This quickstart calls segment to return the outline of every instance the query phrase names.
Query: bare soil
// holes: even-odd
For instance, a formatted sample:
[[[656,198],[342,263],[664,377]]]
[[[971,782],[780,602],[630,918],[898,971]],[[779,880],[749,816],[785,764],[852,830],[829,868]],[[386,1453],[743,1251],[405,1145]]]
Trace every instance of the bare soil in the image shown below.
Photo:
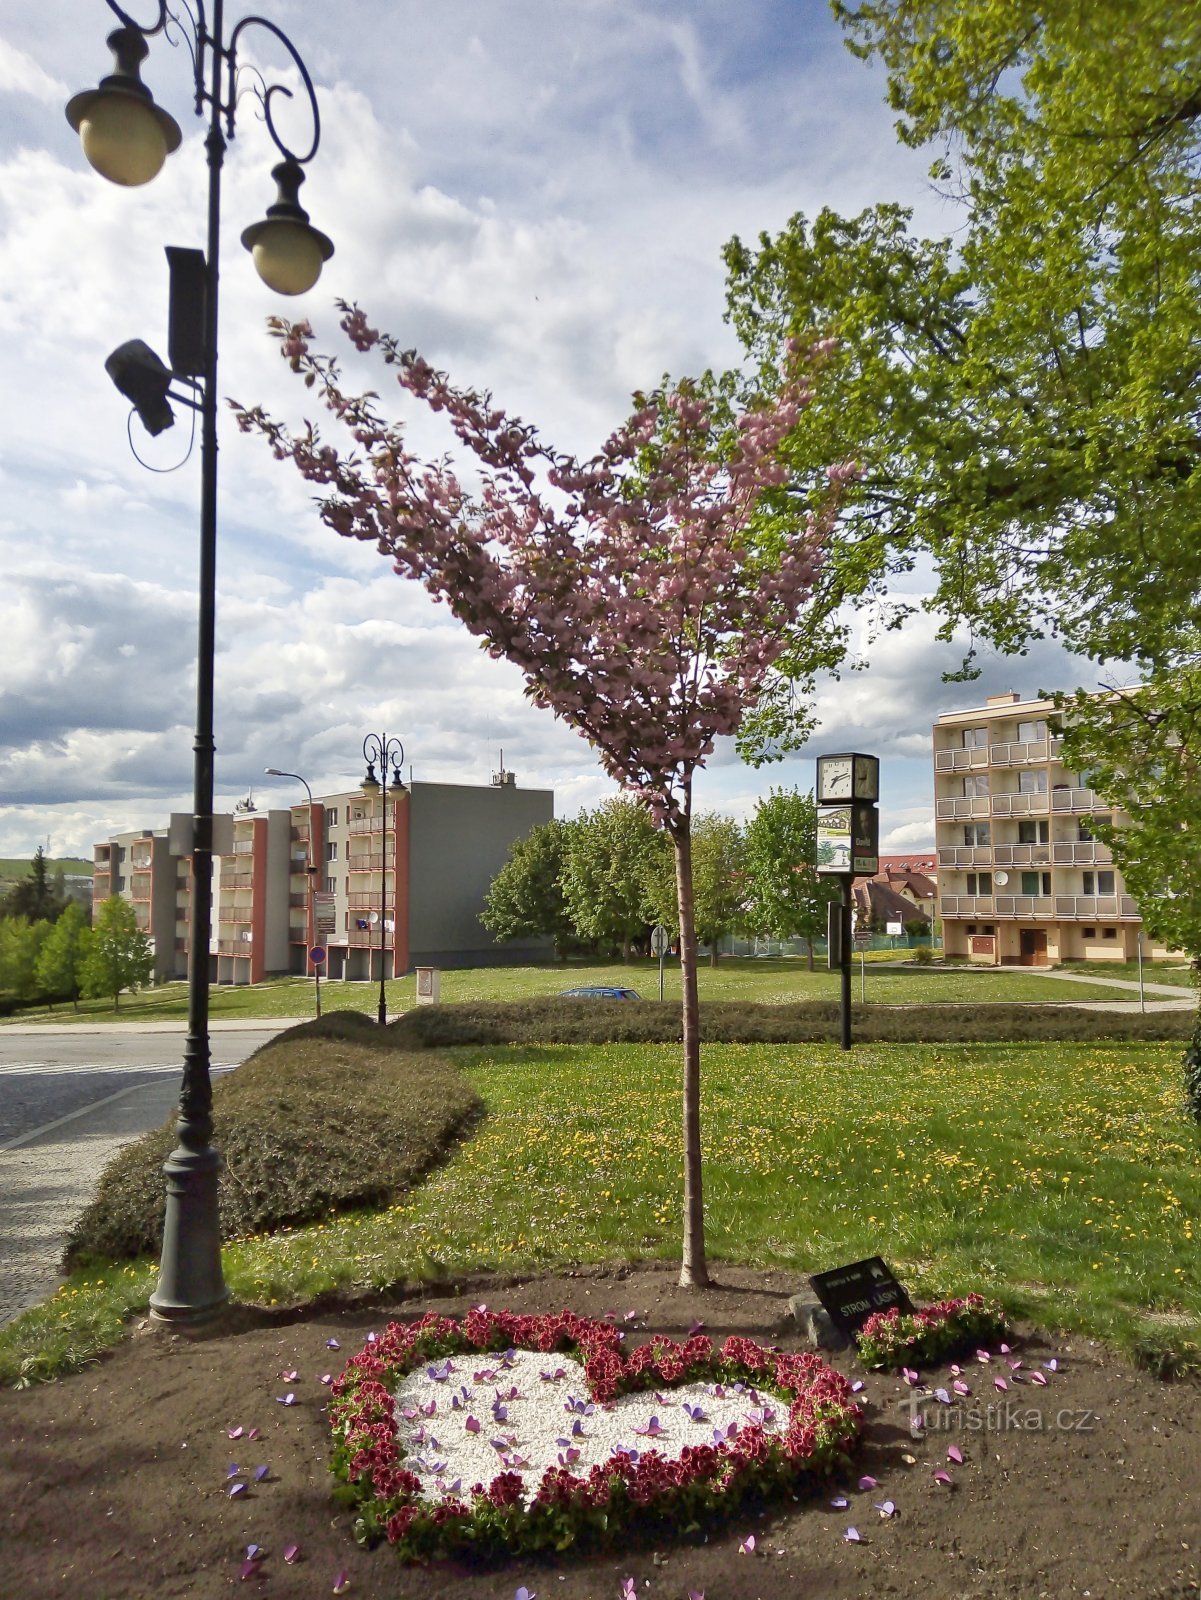
[[[734,1332],[795,1349],[799,1338],[785,1326],[786,1300],[802,1286],[792,1275],[721,1268],[706,1291],[680,1290],[672,1270],[642,1267],[517,1280],[480,1279],[440,1292],[295,1318],[236,1311],[206,1336],[143,1330],[101,1362],[55,1385],[0,1394],[0,1597],[45,1600],[203,1600],[252,1591],[282,1599],[330,1595],[338,1572],[348,1571],[352,1600],[511,1600],[520,1584],[547,1600],[617,1600],[627,1575],[647,1599],[682,1600],[691,1589],[713,1600],[838,1600],[871,1595],[980,1600],[1002,1597],[1179,1600],[1201,1594],[1201,1384],[1163,1383],[1088,1340],[1055,1341],[1024,1328],[1013,1349],[1030,1366],[1056,1356],[1060,1367],[1043,1388],[1021,1383],[1004,1396],[992,1386],[998,1367],[972,1366],[973,1398],[958,1412],[926,1408],[954,1425],[912,1435],[905,1382],[891,1375],[859,1372],[849,1355],[830,1359],[865,1380],[866,1429],[861,1456],[845,1479],[798,1501],[713,1532],[706,1543],[625,1544],[616,1554],[521,1561],[483,1571],[460,1566],[402,1567],[388,1547],[361,1551],[350,1537],[350,1514],[331,1502],[323,1372],[334,1371],[374,1328],[433,1309],[457,1317],[479,1302],[523,1312],[640,1313],[632,1342],[661,1332],[681,1338],[696,1317],[716,1341]],[[231,1502],[226,1475],[231,1464],[270,1466],[268,1478]],[[245,1547],[253,1541],[268,1552],[251,1579],[239,1578]],[[260,1439],[229,1441],[227,1428],[260,1429]],[[284,1563],[282,1550],[295,1542],[303,1553],[295,1566]],[[885,1520],[873,1505],[887,1498],[898,1512]],[[757,1552],[740,1555],[740,1542],[753,1531]],[[945,1466],[954,1486],[938,1486],[932,1473]],[[946,1463],[951,1443],[965,1456],[963,1466]],[[860,1492],[859,1475],[875,1476],[878,1488]],[[832,1510],[829,1499],[842,1491],[850,1509]],[[289,1389],[297,1396],[291,1407],[276,1402]],[[863,1542],[844,1541],[852,1524]]]

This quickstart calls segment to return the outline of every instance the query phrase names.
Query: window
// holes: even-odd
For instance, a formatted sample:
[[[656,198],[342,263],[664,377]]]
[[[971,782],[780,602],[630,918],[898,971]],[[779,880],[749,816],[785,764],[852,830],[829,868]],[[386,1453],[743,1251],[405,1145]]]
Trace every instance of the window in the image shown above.
[[[1047,774],[1045,770],[1024,770],[1019,775],[1019,792],[1026,794],[1042,794],[1047,792]]]
[[[339,815],[337,807],[328,807],[325,808],[324,819],[327,827],[335,827],[338,825]]]
[[[326,848],[325,858],[327,862],[337,861],[338,857],[338,846],[337,841],[327,841]]]
[[[1095,928],[1087,927],[1082,929],[1082,938],[1086,940],[1096,939],[1096,932]]]
[[[1051,892],[1051,875],[1048,871],[1043,873],[1027,871],[1021,874],[1021,894],[1028,896],[1049,896]]]
[[[1089,828],[1087,820],[1081,820],[1078,825],[1078,838],[1080,842],[1093,842],[1094,838]]]
[[[983,925],[983,931],[984,935],[989,936],[993,935],[995,932],[995,925],[989,924]]]
[[[977,928],[976,924],[967,924],[964,931],[969,935],[975,935],[977,931]]]
[[[334,877],[326,877],[324,880],[324,892],[330,894],[337,894],[337,879]]]
[[[982,748],[988,748],[988,728],[981,727],[979,728],[967,729],[963,730],[963,749]]]
[[[1018,842],[1023,844],[1049,843],[1049,822],[1045,820],[1021,820],[1018,825]]]
[[[1098,872],[1086,871],[1082,872],[1083,893],[1088,896],[1095,895],[1112,895],[1115,891],[1115,876],[1112,870]]]
[[[973,896],[977,895],[986,896],[992,894],[993,881],[991,872],[982,872],[978,873],[967,873],[966,878],[968,895]]]
[[[1047,737],[1047,724],[1044,720],[1018,722],[1018,742],[1025,743],[1033,743],[1045,741]]]
[[[989,778],[987,774],[967,775],[963,780],[963,792],[966,797],[987,797],[989,793]]]
[[[990,827],[989,823],[969,823],[963,827],[963,844],[970,847],[989,846],[991,842]]]
[[[1117,928],[1108,927],[1103,929],[1102,932],[1103,938],[1108,939],[1116,939],[1117,933]]]

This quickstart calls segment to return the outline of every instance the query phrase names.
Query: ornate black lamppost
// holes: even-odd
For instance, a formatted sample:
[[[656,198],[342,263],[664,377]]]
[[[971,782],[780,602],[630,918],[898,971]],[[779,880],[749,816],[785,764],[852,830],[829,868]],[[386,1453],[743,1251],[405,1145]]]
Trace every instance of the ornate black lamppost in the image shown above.
[[[159,1283],[150,1303],[154,1318],[185,1324],[200,1322],[220,1310],[227,1297],[221,1266],[218,1203],[219,1154],[213,1147],[208,1016],[212,889],[213,795],[213,700],[217,463],[216,408],[220,175],[228,140],[233,139],[240,91],[248,87],[261,105],[268,132],[283,159],[272,171],[279,193],[263,219],[240,236],[265,284],[280,294],[299,294],[312,287],[334,248],[327,237],[312,227],[297,198],[305,164],[316,154],[321,131],[312,80],[292,43],[276,25],[256,15],[243,18],[225,36],[223,0],[212,0],[211,17],[203,0],[183,0],[183,16],[159,0],[157,20],[143,26],[112,0],[106,2],[121,24],[108,38],[115,68],[96,88],[73,96],[66,109],[92,167],[115,183],[132,187],[150,181],[181,140],[180,129],[141,82],[140,67],[148,52],[147,39],[161,33],[172,43],[182,39],[193,60],[196,114],[207,117],[207,251],[168,250],[172,273],[170,368],[140,341],[132,341],[109,357],[108,370],[152,433],[172,424],[168,395],[199,413],[202,423],[198,670],[194,776],[188,1033],[185,1047],[177,1147],[166,1163],[167,1205]],[[312,113],[312,142],[304,154],[288,148],[272,119],[273,96],[293,96],[285,84],[269,84],[255,71],[243,86],[236,55],[245,28],[263,27],[284,47],[299,71]],[[169,389],[178,380],[189,392]]]
[[[381,1027],[386,1025],[387,1017],[385,982],[385,927],[387,916],[387,819],[388,767],[392,767],[391,785],[394,793],[403,793],[405,788],[399,771],[405,757],[403,745],[399,739],[390,739],[386,734],[371,735],[364,740],[363,754],[368,766],[361,788],[366,796],[380,795],[381,801],[382,832],[381,839],[381,898],[379,950],[380,956],[380,983],[377,1020]],[[376,763],[380,769],[380,779],[375,774]]]

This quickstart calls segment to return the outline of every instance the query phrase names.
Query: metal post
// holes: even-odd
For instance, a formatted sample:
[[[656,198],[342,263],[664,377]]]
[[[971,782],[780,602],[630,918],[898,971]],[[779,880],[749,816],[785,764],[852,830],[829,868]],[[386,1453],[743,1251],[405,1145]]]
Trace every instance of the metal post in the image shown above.
[[[205,142],[208,168],[205,333],[205,362],[201,408],[202,424],[197,705],[194,744],[194,793],[188,1023],[177,1128],[178,1144],[166,1161],[167,1197],[159,1281],[149,1301],[152,1318],[165,1321],[202,1322],[218,1312],[229,1296],[222,1274],[218,1189],[221,1155],[211,1144],[212,1133],[209,1016],[214,770],[213,700],[215,644],[215,580],[217,509],[217,352],[221,173],[226,143],[220,127],[221,53],[212,51],[211,115]],[[222,39],[222,0],[214,0],[213,38]]]
[[[386,885],[387,869],[387,761],[382,757],[380,783],[382,815],[381,854],[381,902],[380,925],[380,982],[377,1020],[380,1027],[387,1026],[387,1006],[385,982],[385,932],[387,901]]]
[[[1137,935],[1137,949],[1139,992],[1140,1012],[1145,1013],[1146,1007],[1145,1000],[1143,954],[1143,936],[1141,928]]]
[[[840,968],[840,1017],[841,1027],[840,1046],[845,1051],[852,1048],[851,1023],[852,899],[852,877],[848,874],[841,877],[841,932],[842,942]]]

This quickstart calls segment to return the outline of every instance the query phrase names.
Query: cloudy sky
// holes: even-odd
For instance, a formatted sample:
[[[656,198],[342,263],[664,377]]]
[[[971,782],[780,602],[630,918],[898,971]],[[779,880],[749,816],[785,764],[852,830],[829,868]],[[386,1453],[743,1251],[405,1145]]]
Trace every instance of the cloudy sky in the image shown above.
[[[721,246],[829,205],[848,214],[881,199],[911,204],[929,232],[957,225],[924,181],[928,160],[896,144],[879,77],[847,54],[823,0],[346,0],[327,6],[275,0],[268,15],[293,37],[318,87],[323,138],[302,198],[337,250],[318,286],[300,302],[279,303],[259,281],[237,237],[272,197],[273,148],[246,98],[224,180],[220,393],[299,417],[299,392],[262,329],[271,311],[297,310],[332,337],[337,297],[359,301],[375,322],[536,425],[557,447],[590,453],[626,412],[634,388],[739,358],[725,323]],[[143,75],[185,138],[154,184],[122,191],[91,172],[62,113],[66,99],[110,69],[103,38],[116,21],[102,0],[0,1],[0,563],[0,855],[83,853],[113,829],[162,825],[169,810],[191,809],[199,462],[185,414],[159,439],[127,434],[127,407],[102,371],[108,352],[135,335],[166,353],[166,244],[202,245],[206,182],[202,122],[192,114],[188,53],[156,37]],[[217,802],[291,803],[295,786],[262,777],[269,764],[303,773],[316,793],[358,782],[365,733],[398,734],[417,779],[484,784],[503,758],[522,786],[552,786],[562,816],[613,792],[582,739],[524,701],[515,670],[489,660],[462,630],[373,551],[339,540],[318,522],[302,482],[222,420],[216,691]],[[816,750],[854,747],[884,756],[883,848],[918,849],[932,842],[929,728],[937,713],[1010,687],[1028,693],[1081,676],[1050,647],[1018,662],[993,661],[967,691],[940,680],[961,656],[921,621],[875,648],[872,669],[821,689],[822,729],[804,755],[756,773],[723,749],[699,783],[699,806],[746,814],[770,784],[811,785]],[[261,30],[245,46],[263,67],[287,65]],[[125,1],[133,15],[152,21],[155,0]]]

